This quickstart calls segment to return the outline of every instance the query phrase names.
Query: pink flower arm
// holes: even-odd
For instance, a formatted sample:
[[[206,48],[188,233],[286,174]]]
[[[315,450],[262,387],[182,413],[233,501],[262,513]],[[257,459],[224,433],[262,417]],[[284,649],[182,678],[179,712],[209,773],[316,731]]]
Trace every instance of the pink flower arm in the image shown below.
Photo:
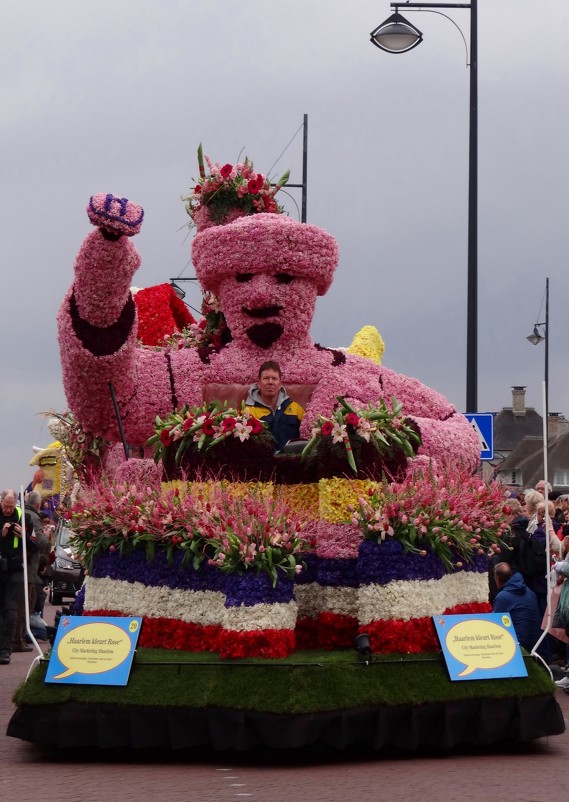
[[[121,439],[108,384],[113,384],[126,437],[129,444],[140,445],[151,435],[155,415],[172,408],[173,391],[168,359],[164,353],[150,352],[137,348],[137,323],[135,306],[129,290],[133,274],[140,263],[140,258],[130,239],[124,236],[111,240],[98,229],[87,236],[76,259],[74,283],[68,292],[58,314],[58,329],[64,386],[69,406],[85,429],[116,442]]]
[[[110,326],[118,320],[129,298],[129,291],[133,276],[140,264],[140,257],[131,240],[125,236],[113,241],[106,239],[100,229],[96,229],[87,236],[76,258],[75,267],[74,295],[79,316],[84,321],[93,326],[101,328]]]

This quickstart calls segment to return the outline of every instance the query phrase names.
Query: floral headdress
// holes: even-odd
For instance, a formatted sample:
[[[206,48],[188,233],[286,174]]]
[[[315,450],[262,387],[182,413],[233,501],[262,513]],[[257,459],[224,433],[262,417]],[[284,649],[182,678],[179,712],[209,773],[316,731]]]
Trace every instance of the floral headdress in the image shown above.
[[[247,158],[235,165],[212,163],[208,156],[204,157],[210,172],[206,176],[201,143],[198,150],[199,179],[191,193],[183,198],[192,224],[201,230],[214,226],[227,224],[240,217],[260,213],[282,213],[283,209],[275,200],[276,193],[289,180],[289,170],[273,186],[264,174],[256,172],[253,163]]]

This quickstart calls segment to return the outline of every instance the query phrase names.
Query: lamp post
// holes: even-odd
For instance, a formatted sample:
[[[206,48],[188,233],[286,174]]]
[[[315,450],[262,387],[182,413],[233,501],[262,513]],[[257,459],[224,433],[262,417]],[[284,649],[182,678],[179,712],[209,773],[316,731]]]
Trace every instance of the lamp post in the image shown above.
[[[547,426],[549,411],[548,395],[549,393],[549,380],[548,376],[549,372],[549,278],[546,278],[545,303],[545,321],[543,322],[534,324],[533,332],[527,336],[527,340],[533,345],[538,345],[545,340],[545,362],[544,375],[545,397],[545,420]],[[539,330],[542,326],[543,335]]]
[[[466,412],[478,412],[478,209],[478,54],[478,41],[477,0],[471,0],[471,3],[422,3],[410,2],[389,4],[395,13],[371,33],[371,42],[377,47],[390,53],[404,53],[420,44],[423,39],[422,33],[411,23],[398,13],[399,8],[423,10],[438,13],[435,9],[468,9],[470,13],[470,35],[469,58],[470,76],[469,95],[469,168],[468,217],[467,313],[466,395]]]

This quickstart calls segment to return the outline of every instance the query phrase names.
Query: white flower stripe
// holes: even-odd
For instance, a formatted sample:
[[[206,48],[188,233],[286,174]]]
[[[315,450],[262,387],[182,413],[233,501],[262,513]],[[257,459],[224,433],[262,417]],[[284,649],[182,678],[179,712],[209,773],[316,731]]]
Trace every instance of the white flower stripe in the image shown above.
[[[263,604],[265,603],[249,606],[226,607],[222,623],[224,629],[233,631],[278,630],[295,630],[297,615],[297,603],[292,601],[287,603]]]
[[[462,573],[446,575],[439,580],[394,581],[386,585],[369,585],[358,589],[359,611],[359,623],[365,625],[375,620],[409,620],[413,618],[428,617],[443,613],[445,609],[461,604],[488,602],[488,573]]]
[[[193,591],[174,589],[163,586],[159,587],[147,586],[137,582],[131,583],[120,580],[86,577],[85,611],[96,610],[113,610],[129,615],[137,615],[155,618],[160,617],[170,618],[204,626],[215,626],[221,624],[225,611],[224,603],[225,597],[223,593],[214,591]]]

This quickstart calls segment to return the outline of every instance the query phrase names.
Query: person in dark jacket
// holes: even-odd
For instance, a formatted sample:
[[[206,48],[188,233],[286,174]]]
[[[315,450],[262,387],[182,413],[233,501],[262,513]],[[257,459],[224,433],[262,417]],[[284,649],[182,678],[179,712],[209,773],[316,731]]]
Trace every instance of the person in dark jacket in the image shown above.
[[[17,504],[17,495],[14,490],[6,489],[0,495],[0,664],[10,664],[13,634],[15,629],[18,609],[24,597],[24,583],[22,529],[22,510]],[[25,512],[26,547],[28,555],[36,550],[35,535],[30,515]]]
[[[258,383],[251,386],[245,404],[253,416],[267,424],[268,428],[276,442],[276,450],[281,450],[289,440],[299,439],[300,424],[304,415],[304,408],[289,398],[281,380],[281,371],[279,363],[271,360],[263,363],[259,369],[258,378]]]
[[[498,591],[496,584],[493,570],[498,563],[503,562],[509,563],[514,572],[521,570],[520,559],[520,542],[523,537],[527,537],[527,528],[529,520],[523,513],[522,507],[520,503],[517,499],[508,499],[508,505],[510,506],[512,517],[509,524],[509,531],[504,534],[501,539],[502,548],[499,553],[492,556],[489,561],[490,565],[490,569],[488,573],[489,583],[489,601],[492,603]]]
[[[510,616],[520,645],[530,652],[541,635],[541,619],[535,594],[525,584],[523,577],[519,571],[513,571],[509,563],[501,562],[493,568],[498,592],[493,603],[493,612],[507,612]]]

